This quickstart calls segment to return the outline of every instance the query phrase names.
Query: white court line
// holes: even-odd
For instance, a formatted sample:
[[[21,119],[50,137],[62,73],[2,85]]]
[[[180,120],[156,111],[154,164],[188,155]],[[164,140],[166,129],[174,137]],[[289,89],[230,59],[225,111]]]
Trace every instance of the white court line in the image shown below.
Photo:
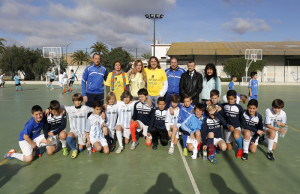
[[[183,163],[188,174],[190,180],[192,184],[193,188],[195,192],[195,194],[200,194],[200,192],[198,188],[194,178],[190,169],[187,163],[185,156],[183,156],[182,152],[182,148],[179,142],[177,144],[178,149],[182,159]]]

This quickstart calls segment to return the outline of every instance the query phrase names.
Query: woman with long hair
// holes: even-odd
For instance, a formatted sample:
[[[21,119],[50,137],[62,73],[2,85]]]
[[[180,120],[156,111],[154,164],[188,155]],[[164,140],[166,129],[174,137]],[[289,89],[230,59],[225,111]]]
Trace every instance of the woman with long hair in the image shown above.
[[[137,100],[138,98],[138,91],[143,88],[145,88],[147,82],[147,78],[146,74],[144,70],[143,62],[140,60],[136,60],[134,63],[133,68],[127,73],[130,73],[129,78],[131,95],[133,96],[133,99]]]
[[[203,87],[201,95],[202,101],[203,103],[209,100],[210,100],[210,91],[215,89],[219,91],[221,97],[221,81],[219,77],[217,75],[217,71],[215,65],[212,63],[208,63],[205,68],[204,72]]]

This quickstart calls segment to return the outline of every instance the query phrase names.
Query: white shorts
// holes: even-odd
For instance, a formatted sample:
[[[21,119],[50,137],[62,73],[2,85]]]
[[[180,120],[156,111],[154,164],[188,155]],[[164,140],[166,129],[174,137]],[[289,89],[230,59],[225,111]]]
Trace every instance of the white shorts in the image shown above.
[[[139,124],[141,128],[139,128],[138,127],[137,132],[143,131],[143,134],[146,138],[147,136],[148,130],[148,126],[144,125],[141,121],[137,120],[137,121]]]
[[[23,154],[26,156],[32,155],[33,151],[33,147],[25,140],[21,140],[23,141],[19,141],[19,145],[21,149]],[[47,145],[43,143],[39,143],[46,138],[44,136],[43,134],[39,136],[33,140],[36,144],[38,148],[44,146],[45,146]]]
[[[197,147],[198,146],[198,142],[196,139],[192,140],[189,135],[186,142],[188,144],[189,143],[193,144],[194,147]]]
[[[230,143],[233,142],[234,138],[233,137],[233,130],[232,132],[226,129],[224,129],[224,138],[226,143]],[[241,131],[241,128],[239,127],[234,129],[237,130]]]
[[[85,133],[83,134],[80,133],[76,131],[70,130],[70,132],[72,132],[75,136],[79,145],[86,145],[86,137]]]
[[[217,147],[219,142],[221,141],[225,141],[221,138],[214,138],[214,146],[216,146]]]
[[[278,131],[276,131],[276,134],[274,139],[274,143],[277,143],[278,141]],[[268,141],[268,138],[266,134],[265,136],[267,141]]]
[[[166,123],[166,130],[167,128],[168,132],[169,130],[172,135],[172,130],[171,132],[170,127],[175,125],[174,124],[168,123]],[[179,139],[179,129],[181,125],[182,124],[178,124],[176,125],[175,126],[176,127],[177,127],[178,130],[175,137],[178,139]]]
[[[131,133],[130,128],[127,128],[123,129],[123,137],[127,138],[128,140],[130,137]]]
[[[68,80],[66,79],[63,80],[63,85],[67,85],[68,84]]]
[[[107,141],[105,138],[90,138],[90,141],[93,146],[95,144],[93,143],[99,142],[102,147],[107,146],[108,146]]]

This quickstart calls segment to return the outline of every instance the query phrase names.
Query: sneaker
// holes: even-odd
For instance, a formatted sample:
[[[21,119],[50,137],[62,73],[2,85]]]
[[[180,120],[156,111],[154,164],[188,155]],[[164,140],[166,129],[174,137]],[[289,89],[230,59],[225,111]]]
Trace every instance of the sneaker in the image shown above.
[[[117,150],[116,149],[116,154],[120,154],[123,150],[123,146],[119,146]]]
[[[111,144],[109,147],[110,154],[112,152],[114,152],[116,146],[114,145],[116,144]]]
[[[13,149],[9,150],[9,151],[4,157],[4,158],[9,160],[12,159],[11,156],[12,153],[16,153],[17,152]]]
[[[67,156],[69,153],[67,149],[67,147],[63,147],[65,148],[62,148],[63,154],[63,156]]]
[[[241,158],[243,153],[243,150],[241,149],[239,149],[236,155],[237,158]]]
[[[15,91],[18,92],[18,90]]]
[[[153,144],[152,148],[153,150],[157,150],[157,146],[159,146],[157,144]]]
[[[174,147],[170,147],[168,150],[168,154],[173,155],[174,151]]]
[[[92,153],[95,153],[96,151],[92,145],[91,149]]]
[[[275,159],[272,152],[268,152],[266,155],[269,160],[275,160]]]
[[[187,156],[188,155],[188,151],[187,148],[184,148],[183,150],[183,154],[182,152],[183,156]]]
[[[208,155],[208,160],[212,163],[216,164],[217,162],[215,158],[215,155],[213,154],[209,156]]]
[[[243,153],[242,158],[242,160],[247,161],[248,159],[248,153]]]
[[[201,153],[200,154],[200,150],[198,150],[197,154],[197,158],[199,158]]]
[[[197,154],[193,155],[190,157],[193,159],[197,159]]]
[[[78,155],[78,150],[73,150],[72,153],[71,158],[73,158],[73,159],[77,157]]]
[[[138,146],[139,142],[135,141],[137,142],[132,142],[131,147],[130,145],[130,150],[133,150]]]
[[[54,88],[49,89],[52,90],[54,90]]]
[[[42,155],[40,150],[38,149],[36,149],[35,154],[36,157],[41,157]]]

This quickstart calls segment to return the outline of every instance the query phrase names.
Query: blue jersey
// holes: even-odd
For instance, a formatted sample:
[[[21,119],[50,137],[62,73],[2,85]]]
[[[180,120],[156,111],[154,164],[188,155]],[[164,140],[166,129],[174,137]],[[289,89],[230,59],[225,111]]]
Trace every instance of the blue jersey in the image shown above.
[[[14,76],[15,84],[20,84],[20,80],[19,76]]]
[[[178,123],[183,123],[190,115],[194,114],[194,107],[192,104],[188,107],[180,106],[179,105],[180,109],[178,117]]]
[[[225,115],[224,117],[229,125],[232,125],[235,129],[239,127],[241,127],[241,123],[242,117],[244,111],[240,104],[231,104],[225,103],[221,105]]]
[[[75,73],[72,73],[70,80],[71,81],[75,81],[75,77],[76,77]]]
[[[251,88],[252,95],[258,95],[258,81],[256,79],[252,79],[249,81],[249,85],[248,88]]]
[[[167,93],[171,95],[175,94],[179,94],[179,85],[181,77],[181,75],[186,71],[182,68],[178,67],[177,69],[173,70],[170,68],[166,69],[165,71],[167,76],[168,82],[168,89]]]
[[[50,79],[55,79],[54,73],[52,71],[50,74]]]
[[[229,88],[229,90],[234,90],[234,83],[235,82],[231,81],[228,86]]]
[[[25,124],[25,126],[24,128],[21,132],[19,136],[19,141],[23,141],[24,139],[23,135],[28,135],[32,140],[36,138],[40,135],[40,133],[43,128],[44,124],[43,119],[40,123],[36,123],[33,117]]]
[[[202,119],[197,118],[196,115],[191,115],[183,122],[181,126],[182,130],[187,131],[189,134],[197,132],[195,131],[197,130],[201,130],[201,128],[204,118],[204,113],[201,118]]]

